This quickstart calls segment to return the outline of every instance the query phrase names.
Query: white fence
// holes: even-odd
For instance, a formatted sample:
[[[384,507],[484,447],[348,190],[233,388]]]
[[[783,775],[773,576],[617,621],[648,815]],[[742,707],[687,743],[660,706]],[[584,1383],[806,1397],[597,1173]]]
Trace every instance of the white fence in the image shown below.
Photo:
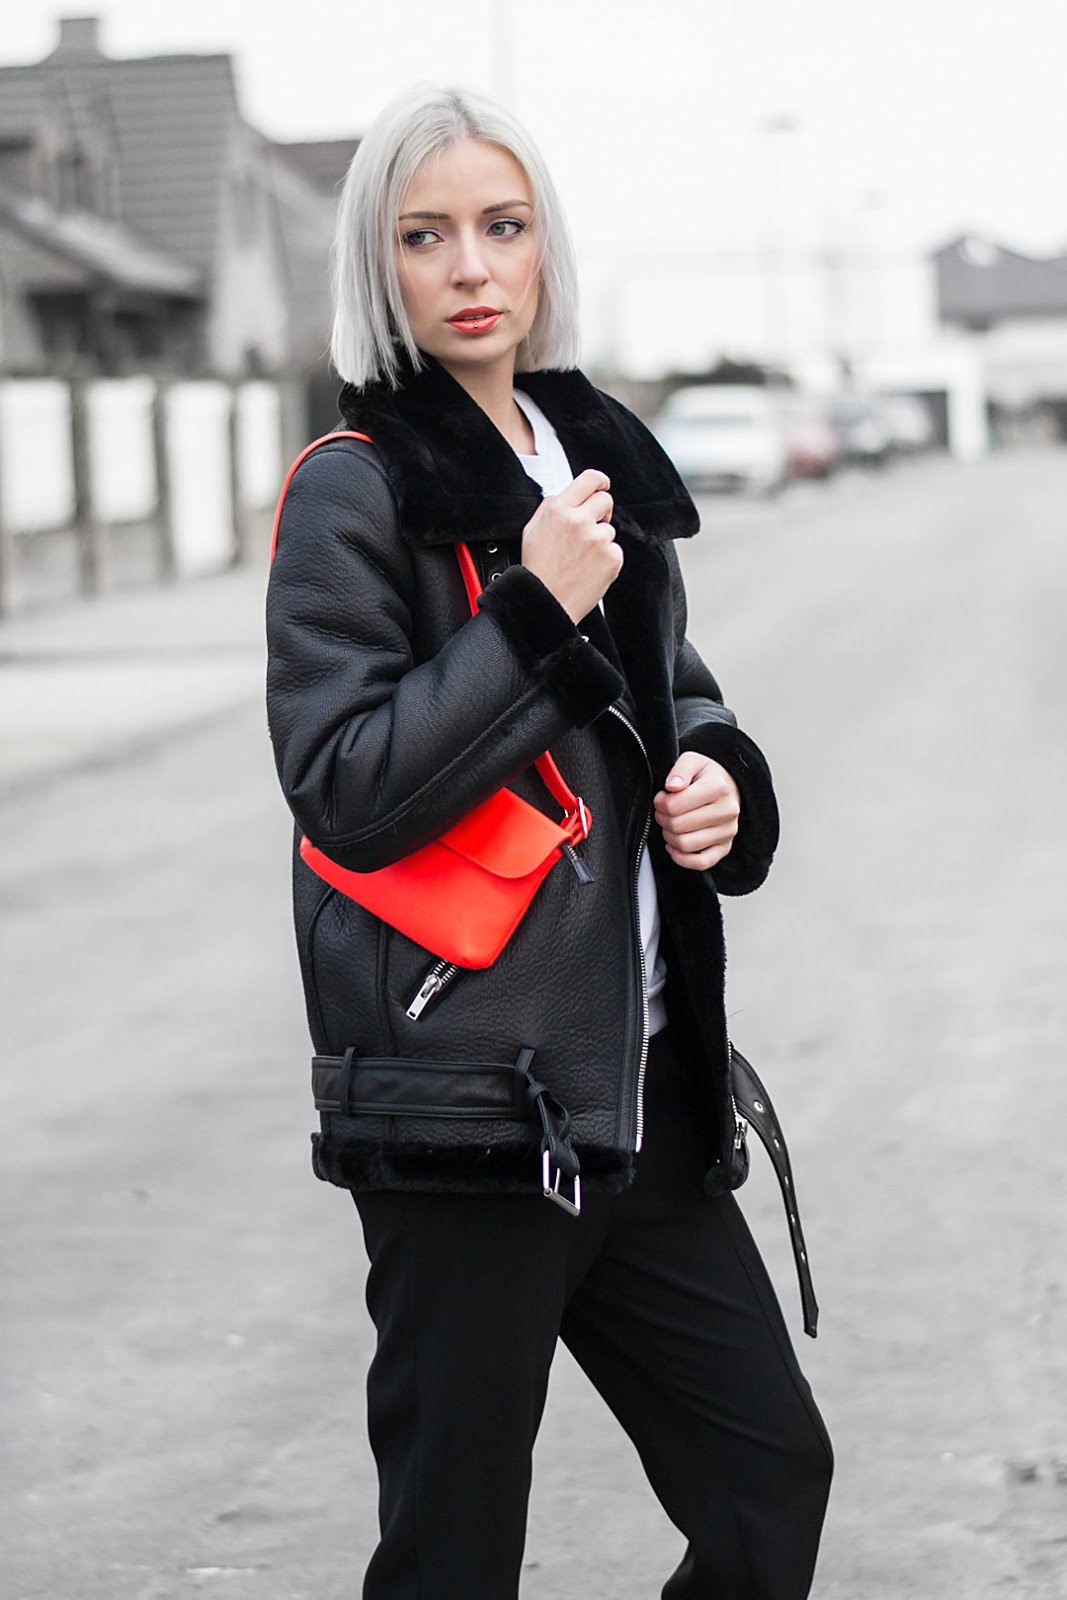
[[[166,381],[136,375],[112,380],[0,379],[0,604],[4,609],[171,576],[191,576],[221,570],[261,546],[289,452],[295,396],[291,386],[267,380],[232,384],[220,380]]]

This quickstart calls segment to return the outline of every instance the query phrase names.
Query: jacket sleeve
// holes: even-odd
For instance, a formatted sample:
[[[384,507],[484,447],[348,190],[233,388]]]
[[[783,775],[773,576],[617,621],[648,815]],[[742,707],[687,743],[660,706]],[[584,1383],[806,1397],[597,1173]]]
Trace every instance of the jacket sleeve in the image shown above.
[[[371,448],[341,441],[319,447],[294,473],[285,499],[267,594],[267,716],[280,783],[295,820],[313,844],[352,871],[376,870],[419,848],[532,763],[565,729],[591,721],[621,692],[621,680],[612,665],[583,637],[542,582],[521,565],[507,570],[433,658],[417,662],[412,646],[415,561],[400,535],[396,501]],[[455,591],[457,608],[468,605],[451,547],[443,547],[439,574]]]
[[[737,896],[751,892],[764,883],[779,839],[779,815],[771,774],[765,758],[755,742],[737,726],[736,716],[725,705],[717,682],[686,635],[687,605],[680,565],[673,545],[665,542],[674,599],[675,649],[673,691],[680,750],[694,750],[719,762],[732,775],[740,790],[741,808],[737,835],[729,854],[710,872],[718,892]]]

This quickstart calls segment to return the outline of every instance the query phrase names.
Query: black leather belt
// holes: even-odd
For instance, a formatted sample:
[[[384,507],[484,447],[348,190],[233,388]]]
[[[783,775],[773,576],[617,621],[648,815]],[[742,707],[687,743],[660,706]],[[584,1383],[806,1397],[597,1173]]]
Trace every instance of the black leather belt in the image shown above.
[[[805,1333],[816,1338],[819,1310],[814,1291],[807,1248],[800,1219],[791,1164],[783,1133],[769,1096],[757,1073],[744,1056],[731,1044],[731,1081],[738,1114],[757,1133],[767,1151],[777,1178],[785,1207],[802,1303]]]
[[[342,1057],[314,1056],[312,1063],[312,1080],[316,1109],[345,1115],[536,1121],[541,1133],[538,1174],[544,1195],[576,1216],[581,1208],[579,1160],[569,1140],[570,1118],[566,1110],[532,1072],[534,1051],[523,1047],[514,1063],[477,1063],[405,1058],[361,1057],[351,1048]],[[757,1133],[768,1152],[782,1192],[799,1283],[806,1334],[816,1337],[818,1312],[787,1146],[769,1095],[748,1060],[731,1045],[731,1080],[738,1116]],[[561,1186],[564,1180],[570,1183],[571,1198]]]
[[[360,1057],[351,1046],[342,1057],[315,1056],[312,1061],[312,1084],[316,1110],[348,1116],[357,1115],[536,1122],[541,1134],[537,1173],[544,1196],[575,1217],[581,1210],[580,1162],[569,1140],[571,1119],[567,1110],[532,1072],[535,1050],[523,1046],[514,1063],[474,1063],[405,1058]]]

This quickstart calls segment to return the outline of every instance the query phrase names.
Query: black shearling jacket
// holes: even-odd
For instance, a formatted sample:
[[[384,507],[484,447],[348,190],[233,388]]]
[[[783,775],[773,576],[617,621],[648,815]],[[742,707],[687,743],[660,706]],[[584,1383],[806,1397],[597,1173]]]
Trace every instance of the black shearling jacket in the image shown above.
[[[766,761],[726,708],[715,680],[686,637],[686,600],[673,540],[697,532],[697,511],[668,459],[641,422],[577,371],[516,374],[555,426],[575,476],[590,465],[609,473],[624,567],[598,609],[577,626],[520,558],[521,531],[541,500],[507,441],[449,373],[430,357],[422,372],[406,369],[399,389],[342,390],[343,426],[369,434],[371,445],[341,438],[318,447],[295,472],[284,502],[267,597],[269,727],[281,786],[295,821],[293,885],[297,942],[314,1053],[313,1084],[321,1128],[313,1137],[315,1173],[344,1187],[518,1192],[541,1187],[543,1147],[571,1179],[579,1162],[583,1183],[615,1190],[629,1181],[641,1134],[647,1015],[636,906],[636,864],[646,835],[658,888],[668,1014],[706,1133],[709,1193],[743,1182],[748,1157],[735,1135],[724,1005],[724,947],[718,893],[745,894],[764,881],[778,837],[777,811]],[[556,819],[559,811],[531,765],[546,747],[595,817],[583,854],[594,880],[585,885],[563,860],[552,869],[501,957],[486,971],[459,971],[426,1002],[416,1001],[436,958],[313,875],[295,850],[300,833],[346,868],[372,871],[425,844],[504,783]],[[740,785],[743,812],[733,849],[712,873],[685,871],[669,861],[649,806],[680,749],[697,749],[724,764]],[[453,546],[466,539],[487,586],[471,617]]]

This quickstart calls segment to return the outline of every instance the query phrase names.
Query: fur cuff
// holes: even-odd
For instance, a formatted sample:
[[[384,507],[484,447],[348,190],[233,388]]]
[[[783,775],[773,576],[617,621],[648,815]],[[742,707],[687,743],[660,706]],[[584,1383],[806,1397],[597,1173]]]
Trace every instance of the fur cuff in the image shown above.
[[[356,1192],[375,1190],[474,1194],[497,1193],[540,1194],[538,1145],[487,1150],[484,1145],[444,1150],[417,1146],[386,1145],[368,1141],[337,1145],[329,1135],[311,1133],[312,1165],[316,1178]],[[629,1153],[583,1149],[580,1156],[582,1187],[589,1193],[621,1193],[634,1179],[636,1168]]]
[[[779,837],[779,814],[769,767],[757,745],[741,730],[727,722],[707,721],[688,731],[681,737],[681,748],[697,751],[719,762],[733,777],[740,791],[742,807],[737,835],[730,852],[711,872],[715,885],[721,894],[742,895],[756,890],[767,877]]]
[[[479,608],[492,616],[505,634],[521,663],[559,702],[578,728],[596,719],[624,690],[621,675],[577,629],[564,609],[537,576],[522,565],[512,565],[479,596]]]

